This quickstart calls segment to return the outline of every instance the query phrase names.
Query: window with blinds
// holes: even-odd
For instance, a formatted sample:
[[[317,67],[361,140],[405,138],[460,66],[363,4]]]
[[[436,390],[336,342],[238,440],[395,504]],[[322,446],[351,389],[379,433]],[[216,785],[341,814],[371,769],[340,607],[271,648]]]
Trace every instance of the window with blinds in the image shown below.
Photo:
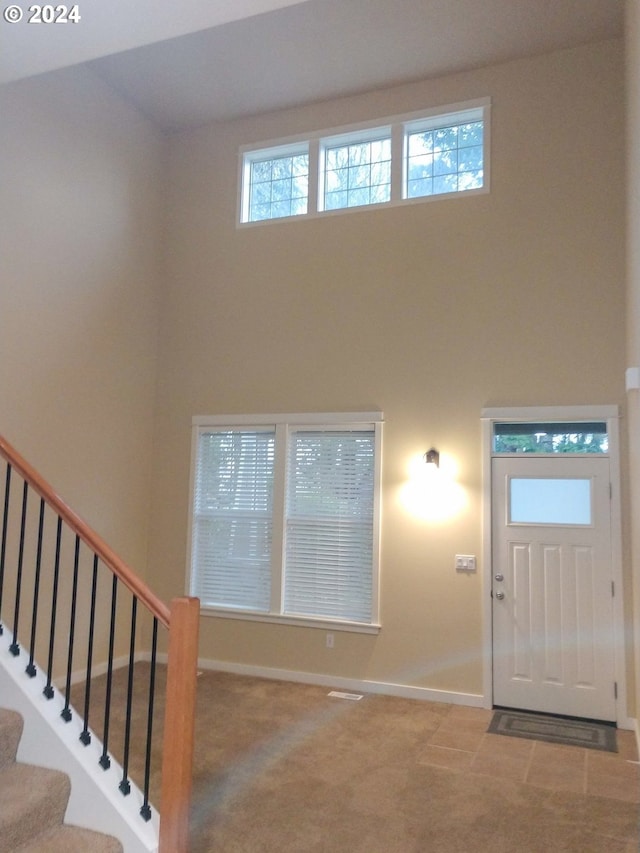
[[[348,626],[378,626],[378,522],[382,415],[375,413],[376,420],[356,421],[346,415],[281,417],[252,416],[252,422],[236,426],[221,423],[225,418],[194,418],[193,483],[189,566],[191,594],[200,598],[202,609],[230,615],[291,621],[321,620]]]
[[[287,485],[285,573],[284,578],[285,612],[365,622],[372,620],[371,574],[373,541],[375,442],[373,431],[294,431],[289,437],[289,459]]]
[[[192,542],[192,563],[191,594],[199,597],[203,605],[250,609],[268,612],[270,607],[270,561],[273,519],[273,501],[274,431],[206,430],[199,434],[194,494]]]

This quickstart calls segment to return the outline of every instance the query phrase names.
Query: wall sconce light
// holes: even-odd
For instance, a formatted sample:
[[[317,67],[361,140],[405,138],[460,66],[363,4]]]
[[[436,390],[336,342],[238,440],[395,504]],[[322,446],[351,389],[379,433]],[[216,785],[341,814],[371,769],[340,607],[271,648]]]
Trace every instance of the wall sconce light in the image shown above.
[[[440,453],[434,448],[432,448],[424,454],[425,463],[429,465],[435,465],[435,467],[439,467],[440,457]]]
[[[418,520],[433,524],[452,522],[467,509],[469,501],[467,490],[457,482],[457,467],[455,459],[448,453],[441,454],[434,446],[422,453],[417,447],[407,466],[407,479],[398,491],[399,500],[404,509]]]

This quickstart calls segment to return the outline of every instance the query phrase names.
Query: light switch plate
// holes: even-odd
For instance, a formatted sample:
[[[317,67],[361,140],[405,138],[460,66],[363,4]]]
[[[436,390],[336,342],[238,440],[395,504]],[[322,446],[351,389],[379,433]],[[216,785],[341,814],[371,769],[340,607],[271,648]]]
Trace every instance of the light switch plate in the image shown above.
[[[457,572],[476,572],[477,568],[476,559],[476,555],[455,555],[455,567]]]

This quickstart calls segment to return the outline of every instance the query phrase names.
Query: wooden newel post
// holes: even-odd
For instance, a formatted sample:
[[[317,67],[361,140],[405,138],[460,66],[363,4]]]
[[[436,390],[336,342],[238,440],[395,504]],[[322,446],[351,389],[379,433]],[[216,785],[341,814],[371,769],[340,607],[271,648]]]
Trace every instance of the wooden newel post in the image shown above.
[[[170,605],[170,620],[163,750],[159,849],[160,853],[188,853],[189,814],[192,783],[199,619],[200,604],[197,598],[175,598]]]

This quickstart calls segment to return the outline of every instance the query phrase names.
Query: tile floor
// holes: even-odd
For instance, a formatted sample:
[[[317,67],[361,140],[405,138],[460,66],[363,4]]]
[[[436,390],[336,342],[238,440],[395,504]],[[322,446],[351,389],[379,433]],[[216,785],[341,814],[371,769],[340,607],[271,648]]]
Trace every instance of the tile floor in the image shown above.
[[[618,753],[613,753],[486,733],[493,712],[488,710],[453,705],[418,759],[419,763],[521,783],[559,792],[588,794],[640,804],[640,766],[634,732],[617,730]]]

